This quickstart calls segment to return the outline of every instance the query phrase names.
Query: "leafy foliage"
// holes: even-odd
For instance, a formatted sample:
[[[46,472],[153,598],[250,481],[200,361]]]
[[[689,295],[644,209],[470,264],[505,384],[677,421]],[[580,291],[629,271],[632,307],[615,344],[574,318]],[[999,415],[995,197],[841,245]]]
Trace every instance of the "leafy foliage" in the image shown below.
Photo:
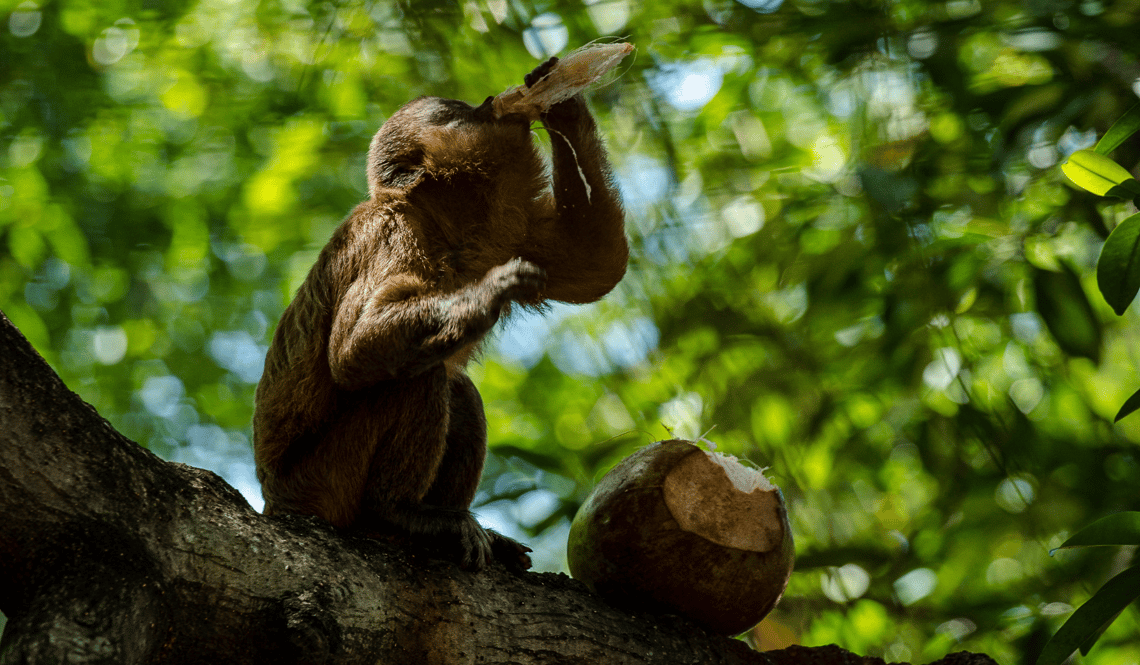
[[[1064,662],[1077,648],[1086,656],[1099,637],[1124,608],[1140,596],[1140,566],[1132,566],[1111,579],[1072,615],[1044,647],[1037,661],[1039,665],[1057,665]],[[1077,547],[1112,545],[1140,545],[1140,512],[1130,512],[1117,513],[1098,520],[1066,540],[1059,549]]]
[[[1140,215],[1132,215],[1119,224],[1106,240],[1097,263],[1097,279],[1098,287],[1106,300],[1118,315],[1122,315],[1134,299],[1140,288],[1140,232]]]
[[[1098,142],[1095,147],[1095,151],[1103,156],[1109,154],[1140,130],[1140,103],[1137,103],[1115,122]]]
[[[1060,665],[1078,649],[1086,656],[1102,633],[1128,605],[1140,596],[1140,566],[1133,566],[1113,578],[1073,614],[1044,647],[1037,661],[1038,665]],[[1140,186],[1124,168],[1099,154],[1109,151],[1140,130],[1140,104],[1131,109],[1111,127],[1094,151],[1080,151],[1073,154],[1063,168],[1066,175],[1077,184],[1094,193],[1110,196],[1137,191]],[[1140,250],[1136,241],[1140,213],[1126,218],[1106,239],[1097,263],[1097,282],[1102,294],[1118,315],[1123,315],[1140,289],[1140,276],[1133,264],[1140,263]],[[1060,548],[1104,545],[1140,545],[1140,512],[1121,512],[1099,520],[1064,542]],[[1140,407],[1140,390],[1127,400],[1115,418],[1115,423]],[[1109,186],[1104,188],[1102,180],[1107,181]]]
[[[607,35],[624,35],[639,48],[620,77],[591,96],[625,197],[636,254],[620,289],[595,306],[556,308],[543,319],[515,319],[475,368],[497,453],[488,463],[479,511],[484,519],[528,537],[546,568],[559,569],[570,516],[603,472],[642,443],[668,436],[704,437],[765,467],[785,491],[798,546],[797,571],[783,603],[752,639],[829,643],[893,660],[927,661],[959,648],[987,652],[1003,663],[1031,663],[1072,607],[1090,598],[1087,580],[1128,568],[1128,558],[1102,548],[1048,555],[1082,522],[1137,507],[1139,418],[1112,421],[1135,388],[1136,308],[1118,317],[1133,282],[1128,232],[1105,244],[1135,212],[1127,175],[1097,199],[1071,190],[1057,164],[1105,135],[1116,164],[1131,170],[1140,158],[1140,142],[1108,128],[1120,117],[1136,119],[1137,15],[1128,3],[759,1],[753,0],[372,2],[55,0],[0,0],[0,306],[75,390],[125,433],[165,457],[216,469],[256,501],[248,441],[253,390],[275,321],[337,221],[365,195],[363,159],[371,134],[387,114],[418,94],[438,94],[477,102],[514,84],[543,56]],[[1128,609],[1107,628],[1087,662],[1140,660],[1136,613]],[[1107,299],[1098,293],[1095,267],[1103,243],[1109,253]]]
[[[1088,654],[1096,640],[1121,611],[1140,596],[1140,566],[1132,566],[1108,581],[1097,593],[1078,609],[1046,645],[1039,658],[1038,663],[1061,663],[1079,648],[1083,656]]]
[[[1131,191],[1140,187],[1127,170],[1110,159],[1093,150],[1081,150],[1072,154],[1062,167],[1065,175],[1077,185],[1095,194],[1104,196],[1117,187]]]

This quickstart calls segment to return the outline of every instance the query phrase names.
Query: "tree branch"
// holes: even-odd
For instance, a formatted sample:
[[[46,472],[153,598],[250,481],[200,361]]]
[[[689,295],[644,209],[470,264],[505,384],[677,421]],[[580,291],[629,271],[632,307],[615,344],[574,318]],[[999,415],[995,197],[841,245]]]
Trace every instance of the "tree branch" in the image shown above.
[[[498,565],[472,574],[394,542],[345,536],[318,518],[260,516],[235,489],[211,472],[162,460],[124,437],[68,388],[0,311],[0,441],[0,579],[6,580],[0,607],[9,619],[0,647],[0,662],[151,663],[635,663],[872,663],[840,649],[797,649],[761,654],[736,641],[707,634],[679,618],[627,614],[609,606],[563,574],[512,575]]]

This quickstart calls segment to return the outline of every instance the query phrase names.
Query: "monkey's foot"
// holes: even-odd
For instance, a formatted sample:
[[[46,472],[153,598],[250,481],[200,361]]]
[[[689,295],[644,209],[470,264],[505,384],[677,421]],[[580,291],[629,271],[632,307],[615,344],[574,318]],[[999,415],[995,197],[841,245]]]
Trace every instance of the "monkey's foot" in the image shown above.
[[[531,560],[527,553],[532,552],[531,548],[510,538],[491,530],[486,530],[492,539],[491,547],[495,558],[513,572],[518,573],[524,572],[533,566]]]
[[[465,570],[477,571],[497,560],[513,572],[520,573],[530,568],[531,562],[527,554],[531,549],[497,532],[483,528],[470,512],[464,509],[446,508],[422,504],[404,503],[400,504],[384,504],[381,511],[367,512],[360,516],[355,526],[361,533],[374,537],[385,534],[398,534],[408,537],[411,543],[423,548],[430,555],[452,561]]]
[[[533,551],[528,547],[512,539],[492,530],[483,528],[471,517],[469,522],[461,528],[458,541],[458,551],[445,546],[448,556],[466,570],[477,571],[496,560],[515,573],[523,573],[532,566],[531,561],[527,553]]]

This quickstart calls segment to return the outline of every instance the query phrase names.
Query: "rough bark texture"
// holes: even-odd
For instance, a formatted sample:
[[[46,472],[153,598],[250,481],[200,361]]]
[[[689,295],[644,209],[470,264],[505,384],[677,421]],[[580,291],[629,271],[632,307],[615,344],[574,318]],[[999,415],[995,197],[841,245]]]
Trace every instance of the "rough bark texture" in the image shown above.
[[[317,518],[266,518],[253,511],[239,493],[211,472],[163,461],[117,432],[64,384],[0,312],[0,581],[0,608],[9,618],[0,647],[0,663],[384,663],[435,664],[470,663],[754,663],[768,665],[876,665],[884,661],[854,655],[837,647],[803,648],[757,653],[738,641],[709,635],[680,619],[628,614],[608,606],[563,574],[512,575],[499,567],[472,574],[390,542],[347,538]],[[940,660],[939,665],[987,665],[994,662],[983,655],[959,654]]]

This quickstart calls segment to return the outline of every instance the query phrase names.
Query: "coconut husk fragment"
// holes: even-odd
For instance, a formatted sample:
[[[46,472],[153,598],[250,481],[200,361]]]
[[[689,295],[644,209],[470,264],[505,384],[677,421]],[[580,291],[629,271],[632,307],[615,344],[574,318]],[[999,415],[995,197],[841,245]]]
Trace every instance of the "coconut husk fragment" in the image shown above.
[[[553,105],[572,97],[597,81],[619,63],[623,58],[635,49],[632,43],[614,43],[609,44],[591,44],[578,48],[557,62],[548,74],[528,88],[525,84],[513,87],[494,97],[493,104],[496,118],[508,114],[521,114],[535,121]]]

